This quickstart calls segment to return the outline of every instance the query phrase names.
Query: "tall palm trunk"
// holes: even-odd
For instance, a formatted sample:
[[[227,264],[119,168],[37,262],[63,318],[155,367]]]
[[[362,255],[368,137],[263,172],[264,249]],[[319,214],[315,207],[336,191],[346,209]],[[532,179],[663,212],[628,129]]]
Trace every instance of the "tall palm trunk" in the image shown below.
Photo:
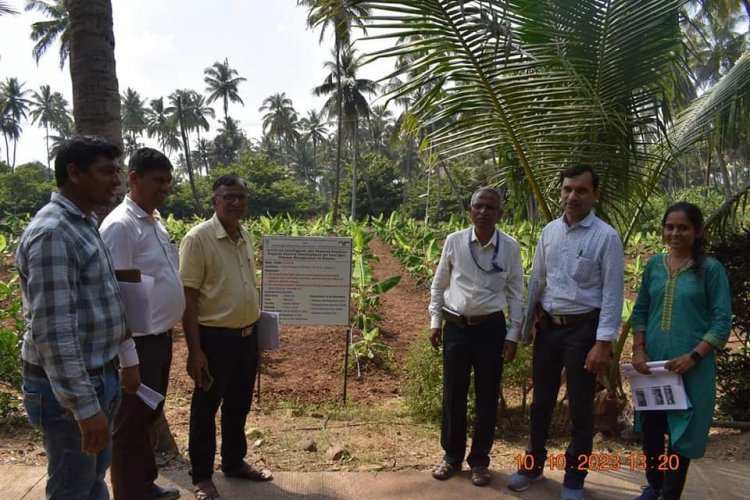
[[[375,215],[373,200],[369,178],[365,165],[363,164],[359,166],[360,151],[359,142],[358,123],[356,123],[354,134],[353,136],[354,140],[354,162],[361,170],[366,192],[368,207],[371,215]]]
[[[184,124],[182,109],[181,98],[178,96],[176,101],[180,131],[182,139],[185,156],[186,168],[193,198],[194,206],[197,214],[201,212],[201,208],[199,199],[195,185],[194,176],[191,163],[188,136]]]
[[[358,143],[356,139],[356,124],[352,133],[353,150],[352,173],[351,209],[351,216],[352,220],[356,220],[356,208],[357,188],[358,180],[357,176],[358,172]]]
[[[50,161],[49,137],[48,122],[46,120],[44,124],[45,126],[46,151],[46,161],[48,169],[48,180],[51,181],[52,179],[52,173]]]
[[[312,171],[310,177],[310,181],[314,192],[318,191],[317,190],[317,184],[316,180],[317,174],[317,141],[314,135],[312,136],[313,150],[313,160]]]
[[[120,100],[114,53],[115,41],[113,31],[112,7],[110,0],[67,0],[69,17],[70,53],[70,67],[73,95],[73,107],[76,130],[82,134],[98,134],[117,144],[122,146]]]
[[[16,152],[18,139],[14,137],[13,144],[13,158],[11,167],[11,171],[14,171],[16,162]]]
[[[8,140],[8,136],[4,131],[3,134],[5,144],[6,158],[6,162],[9,166],[11,165],[10,158],[10,152]]]
[[[335,170],[333,205],[332,219],[335,224],[338,218],[338,210],[341,170],[342,138],[343,112],[343,102],[341,94],[341,78],[340,51],[341,41],[337,34],[335,44],[336,70],[337,102],[337,146]]]

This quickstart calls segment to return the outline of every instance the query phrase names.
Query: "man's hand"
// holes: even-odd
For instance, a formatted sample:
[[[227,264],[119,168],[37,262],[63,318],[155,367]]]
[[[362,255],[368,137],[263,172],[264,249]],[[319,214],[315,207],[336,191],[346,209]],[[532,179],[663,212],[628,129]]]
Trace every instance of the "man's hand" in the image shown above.
[[[130,394],[134,394],[140,385],[141,381],[139,365],[135,365],[133,366],[121,368],[120,374],[122,387],[125,393]]]
[[[110,431],[107,419],[102,411],[100,411],[91,417],[78,421],[78,425],[81,433],[81,451],[87,454],[94,455],[99,453],[105,448],[109,441],[110,437]]]
[[[514,342],[505,339],[503,349],[503,358],[505,363],[511,363],[515,357],[517,350],[517,344]]]
[[[647,355],[645,350],[640,350],[635,352],[632,357],[632,364],[635,370],[640,373],[647,375],[651,373],[647,365],[648,359]]]
[[[189,353],[187,361],[187,369],[189,376],[193,379],[196,388],[200,388],[204,371],[208,371],[208,362],[204,352],[200,348],[195,351]]]
[[[442,336],[440,328],[433,328],[430,330],[430,334],[429,338],[432,345],[435,349],[439,348],[442,342]]]
[[[604,373],[609,368],[613,355],[613,349],[612,342],[596,341],[595,345],[591,348],[585,360],[584,368],[588,371],[594,374]]]
[[[689,354],[686,354],[668,361],[664,368],[678,374],[683,374],[689,371],[694,368],[697,364]]]

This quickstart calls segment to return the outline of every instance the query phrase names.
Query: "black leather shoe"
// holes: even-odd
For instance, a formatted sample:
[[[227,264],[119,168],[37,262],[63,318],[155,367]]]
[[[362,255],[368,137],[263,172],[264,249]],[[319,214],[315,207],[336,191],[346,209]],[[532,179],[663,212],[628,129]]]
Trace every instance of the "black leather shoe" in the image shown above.
[[[180,491],[174,488],[163,487],[153,483],[147,488],[147,498],[150,499],[168,500],[172,500],[180,498]]]

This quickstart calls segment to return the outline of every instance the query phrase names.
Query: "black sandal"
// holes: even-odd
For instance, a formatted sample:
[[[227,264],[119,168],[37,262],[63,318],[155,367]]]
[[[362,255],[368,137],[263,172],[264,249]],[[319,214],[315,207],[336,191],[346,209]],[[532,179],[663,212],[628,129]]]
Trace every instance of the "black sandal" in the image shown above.
[[[441,480],[445,480],[449,478],[455,474],[459,469],[460,471],[460,466],[456,467],[443,459],[437,464],[433,467],[432,472],[432,476],[436,479]]]

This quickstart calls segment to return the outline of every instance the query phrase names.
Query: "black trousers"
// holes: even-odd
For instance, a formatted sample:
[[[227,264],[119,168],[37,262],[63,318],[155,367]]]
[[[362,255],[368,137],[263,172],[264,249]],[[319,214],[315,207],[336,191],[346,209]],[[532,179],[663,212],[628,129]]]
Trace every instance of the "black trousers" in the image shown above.
[[[641,411],[640,415],[643,437],[643,450],[647,460],[646,476],[649,484],[653,489],[661,490],[663,500],[677,500],[681,497],[690,463],[690,459],[677,454],[671,447],[668,437],[669,431],[666,411]],[[669,455],[676,455],[678,460],[669,460]]]
[[[579,463],[584,461],[581,455],[590,456],[593,445],[593,404],[595,392],[595,375],[584,369],[585,361],[589,351],[595,345],[598,318],[564,326],[549,325],[538,330],[534,343],[533,362],[533,382],[534,392],[530,415],[530,440],[527,452],[533,455],[537,472],[542,470],[547,456],[546,443],[549,436],[549,430],[561,383],[562,368],[566,369],[567,389],[572,430],[571,441],[566,451],[566,468],[564,485],[569,488],[580,489],[583,485],[587,471],[578,469]]]
[[[163,401],[154,411],[137,396],[123,393],[122,402],[115,420],[113,435],[113,451],[110,475],[115,500],[139,500],[147,497],[145,490],[159,477],[149,433],[149,428],[163,410]],[[134,337],[140,363],[139,367],[142,384],[146,385],[165,396],[167,392],[172,355],[172,338],[167,334]]]
[[[467,400],[472,368],[474,372],[476,407],[476,418],[470,453],[466,459],[470,466],[489,466],[489,453],[493,445],[497,409],[503,362],[502,353],[506,332],[505,319],[500,315],[494,320],[489,320],[483,324],[463,327],[450,323],[445,323],[443,330],[443,366],[444,372],[441,438],[441,445],[445,453],[443,459],[454,465],[460,465],[463,461],[466,449],[467,431]]]
[[[199,388],[194,390],[191,405],[189,436],[189,455],[191,462],[191,476],[194,484],[212,477],[214,459],[216,451],[216,432],[215,417],[221,405],[221,454],[223,470],[232,470],[241,466],[247,451],[245,428],[246,419],[251,407],[253,391],[258,365],[258,352],[257,333],[244,337],[231,337],[220,334],[217,329],[200,326],[199,328],[201,347],[208,360],[210,374],[213,378],[213,384],[208,392]]]

